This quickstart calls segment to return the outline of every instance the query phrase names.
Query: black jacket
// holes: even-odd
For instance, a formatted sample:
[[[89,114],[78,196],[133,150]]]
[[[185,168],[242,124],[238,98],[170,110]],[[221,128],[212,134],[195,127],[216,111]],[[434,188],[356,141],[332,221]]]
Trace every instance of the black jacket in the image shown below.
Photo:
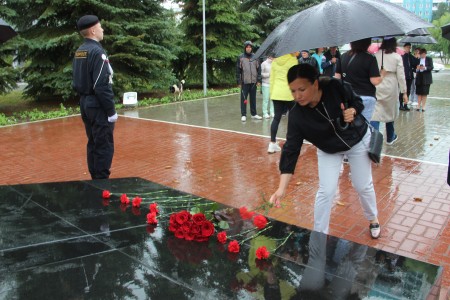
[[[419,60],[410,53],[406,53],[402,55],[402,57],[405,75],[405,79],[413,79],[415,70]]]
[[[109,62],[107,58],[106,53],[99,42],[91,39],[85,39],[83,44],[76,50],[73,62],[73,79],[72,86],[74,89],[82,98],[86,98],[88,108],[89,107],[100,107],[106,112],[108,116],[112,116],[116,113],[114,103],[114,95],[110,80],[111,72],[109,66]]]
[[[425,64],[426,70],[422,72],[416,70],[416,80],[415,84],[418,85],[429,85],[433,83],[432,76],[432,71],[434,67],[432,58],[427,56],[425,59]],[[417,64],[421,63],[420,62],[420,59],[418,59]]]
[[[361,98],[352,91],[350,85],[346,83],[345,89],[340,79],[326,78],[320,78],[319,87],[323,92],[320,101],[316,107],[312,108],[307,106],[303,107],[296,103],[289,113],[288,126],[286,141],[282,149],[279,168],[282,173],[294,173],[300,151],[304,140],[306,139],[318,148],[327,153],[335,153],[348,150],[362,140],[367,130],[368,126],[361,115],[345,130],[340,130],[338,124],[338,118],[342,118],[341,103],[346,103],[346,106],[355,108],[357,115],[361,113],[364,108]]]

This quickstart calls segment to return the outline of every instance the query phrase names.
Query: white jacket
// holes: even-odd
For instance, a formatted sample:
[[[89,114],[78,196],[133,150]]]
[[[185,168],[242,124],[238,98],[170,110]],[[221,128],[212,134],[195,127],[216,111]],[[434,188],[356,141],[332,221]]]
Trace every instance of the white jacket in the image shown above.
[[[273,60],[269,59],[266,59],[261,65],[262,87],[263,86],[269,87],[270,85],[270,72]]]

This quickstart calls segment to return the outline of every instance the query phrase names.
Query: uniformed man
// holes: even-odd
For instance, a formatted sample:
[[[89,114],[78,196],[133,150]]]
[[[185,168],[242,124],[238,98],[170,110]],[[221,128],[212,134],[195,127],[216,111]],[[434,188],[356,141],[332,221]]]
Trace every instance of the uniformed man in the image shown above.
[[[99,42],[103,39],[103,29],[97,16],[91,15],[85,15],[78,20],[77,27],[84,40],[83,44],[76,50],[73,62],[73,87],[80,96],[80,109],[86,132],[88,138],[87,149],[87,158],[88,166],[92,179],[100,179],[109,178],[111,165],[114,151],[114,142],[113,137],[114,125],[117,120],[118,116],[115,110],[112,87],[112,81],[113,71],[110,65],[105,51]]]

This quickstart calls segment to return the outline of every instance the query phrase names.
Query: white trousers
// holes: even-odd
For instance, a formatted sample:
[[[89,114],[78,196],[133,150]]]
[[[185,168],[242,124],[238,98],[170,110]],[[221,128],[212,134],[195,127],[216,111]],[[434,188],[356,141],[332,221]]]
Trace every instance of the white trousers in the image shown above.
[[[376,198],[372,178],[371,160],[368,156],[368,149],[370,141],[370,130],[368,130],[363,139],[349,150],[332,154],[326,153],[319,149],[317,150],[318,160],[319,182],[319,189],[316,196],[314,211],[314,230],[328,234],[331,210],[333,201],[336,193],[341,168],[343,161],[343,155],[347,156],[350,167],[352,183],[358,194],[359,198],[365,217],[370,221],[376,218],[378,214],[376,202]]]

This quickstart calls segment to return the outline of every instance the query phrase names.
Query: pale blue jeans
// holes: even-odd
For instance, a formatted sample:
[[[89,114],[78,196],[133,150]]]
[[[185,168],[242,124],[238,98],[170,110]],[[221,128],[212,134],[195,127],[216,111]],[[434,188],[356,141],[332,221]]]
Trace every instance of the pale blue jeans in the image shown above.
[[[376,102],[376,98],[371,96],[360,96],[362,100],[364,105],[364,110],[363,108],[362,114],[366,119],[366,120],[370,122],[375,108]]]
[[[330,217],[333,201],[335,198],[343,157],[346,154],[350,166],[352,183],[358,194],[359,198],[364,214],[368,221],[376,219],[378,214],[375,193],[372,178],[372,172],[371,161],[368,155],[368,149],[370,141],[370,130],[368,130],[361,141],[348,150],[332,154],[317,149],[318,161],[319,183],[319,189],[316,195],[314,211],[314,230],[328,234],[329,228]]]
[[[262,108],[263,116],[267,114],[274,114],[274,107],[273,103],[270,99],[270,87],[268,86],[261,86],[262,93],[263,97]]]

